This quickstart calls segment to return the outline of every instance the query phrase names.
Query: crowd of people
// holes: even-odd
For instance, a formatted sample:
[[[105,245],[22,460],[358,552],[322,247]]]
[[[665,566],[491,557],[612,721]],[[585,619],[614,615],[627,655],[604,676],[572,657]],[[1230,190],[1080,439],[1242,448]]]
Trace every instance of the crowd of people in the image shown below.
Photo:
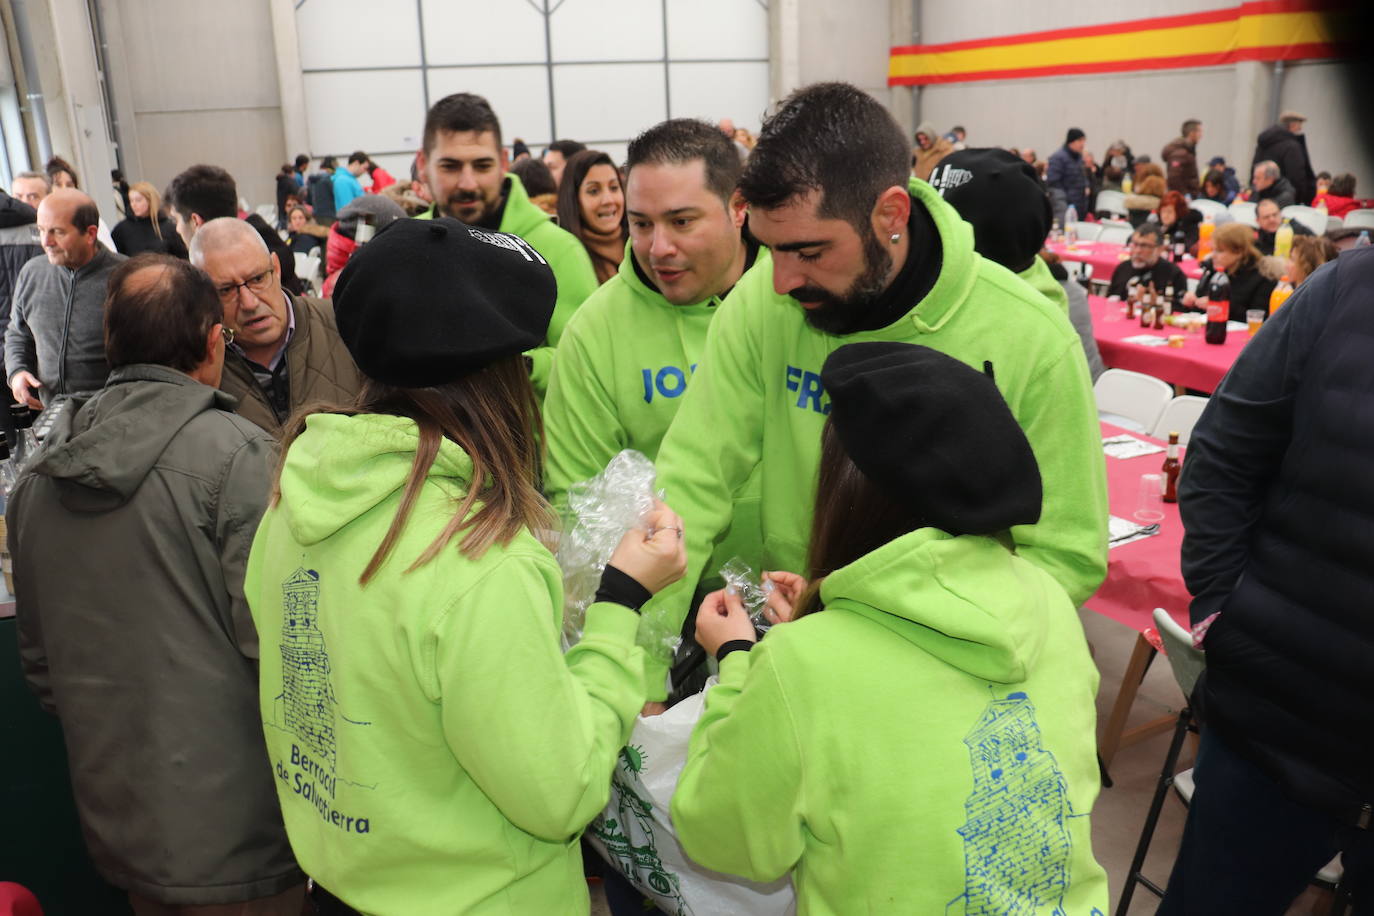
[[[1089,819],[1102,781],[1095,749],[1096,670],[1077,612],[1107,575],[1107,478],[1092,380],[1101,369],[1081,288],[1042,247],[1069,207],[1086,216],[1103,187],[1153,198],[1122,266],[1190,308],[1197,297],[1163,247],[1198,230],[1188,200],[1226,191],[1234,176],[1195,163],[1202,124],[1189,120],[1156,165],[1116,142],[1096,166],[1077,128],[1044,164],[1032,152],[969,148],[965,129],[917,128],[915,149],[886,109],[858,87],[824,82],[793,92],[753,135],[731,123],[676,119],[644,127],[622,161],[564,139],[536,159],[480,95],[457,92],[429,108],[409,181],[395,179],[362,152],[281,167],[275,226],[241,209],[235,179],[215,164],[190,165],[166,187],[118,183],[126,215],[102,243],[100,213],[67,164],[19,177],[0,203],[0,281],[6,378],[16,405],[49,413],[46,437],[6,496],[21,657],[28,684],[61,723],[84,840],[98,871],[142,914],[300,914],[306,895],[317,914],[587,912],[581,833],[608,803],[613,766],[637,723],[710,686],[671,804],[677,841],[703,867],[761,882],[791,875],[800,913],[1107,912],[1107,875],[1094,856]],[[1161,913],[1281,912],[1321,864],[1341,850],[1357,901],[1374,891],[1374,786],[1368,761],[1372,496],[1345,457],[1374,446],[1374,417],[1369,394],[1374,251],[1336,253],[1317,235],[1293,243],[1303,288],[1243,353],[1194,434],[1180,493],[1189,528],[1182,558],[1210,662],[1196,800]],[[577,519],[570,495],[628,448],[655,462],[659,497],[611,552],[576,644],[563,645],[564,575],[551,549]],[[1261,136],[1250,190],[1261,227],[1219,225],[1209,265],[1243,297],[1284,194],[1318,195],[1296,114]],[[734,556],[763,573],[762,629],[718,570]],[[598,864],[613,913],[642,913],[652,905],[609,863]],[[1271,625],[1287,644],[1314,648],[1272,677]],[[294,274],[294,255],[325,249],[320,290]],[[1332,211],[1355,193],[1343,175],[1322,190]],[[101,557],[103,574],[72,575],[71,557]],[[1233,849],[1266,856],[1258,876]]]

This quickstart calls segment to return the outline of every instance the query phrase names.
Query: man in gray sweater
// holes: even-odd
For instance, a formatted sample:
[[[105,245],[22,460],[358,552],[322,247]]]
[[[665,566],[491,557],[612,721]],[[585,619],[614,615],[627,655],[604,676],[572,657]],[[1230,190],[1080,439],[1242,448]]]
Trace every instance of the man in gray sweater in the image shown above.
[[[58,189],[43,200],[38,209],[37,225],[46,260],[34,259],[21,269],[13,290],[11,318],[4,345],[7,382],[15,402],[39,409],[58,395],[102,389],[109,371],[104,351],[103,308],[109,274],[124,258],[97,242],[99,214],[93,199],[74,189]]]

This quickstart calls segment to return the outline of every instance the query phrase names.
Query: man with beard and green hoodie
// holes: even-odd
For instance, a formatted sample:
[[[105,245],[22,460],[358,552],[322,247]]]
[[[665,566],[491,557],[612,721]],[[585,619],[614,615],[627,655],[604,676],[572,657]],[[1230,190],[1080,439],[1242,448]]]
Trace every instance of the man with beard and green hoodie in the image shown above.
[[[1100,916],[1109,903],[1106,873],[1093,857],[1089,816],[1100,785],[1095,753],[1095,698],[1098,676],[1073,604],[1053,577],[1012,550],[1006,530],[1037,521],[1042,485],[1030,444],[990,378],[937,350],[893,341],[870,341],[841,347],[827,358],[821,375],[833,407],[824,433],[808,584],[798,581],[769,599],[774,626],[755,648],[755,629],[738,597],[721,591],[708,596],[697,619],[697,640],[720,661],[720,683],[709,690],[671,806],[679,841],[696,863],[763,882],[792,872],[801,916],[1014,913],[1030,916]]]
[[[577,312],[560,341],[544,409],[548,448],[546,487],[550,500],[561,509],[570,486],[598,474],[620,450],[635,449],[653,460],[705,348],[707,331],[720,303],[746,269],[768,258],[767,250],[742,235],[744,209],[730,201],[742,167],[732,143],[715,126],[693,119],[674,119],[655,126],[632,140],[627,151],[626,207],[630,226],[630,249],[615,276],[597,290]],[[734,502],[732,532],[718,552],[725,561],[739,551],[747,560],[758,545],[757,525],[746,522],[757,515],[757,490],[746,487]]]
[[[908,181],[907,148],[899,127],[882,106],[856,87],[831,82],[799,89],[766,124],[741,180],[740,191],[750,206],[750,232],[772,251],[772,262],[757,265],[741,279],[713,321],[699,368],[659,452],[659,483],[686,522],[690,566],[685,581],[659,595],[644,612],[658,628],[680,624],[705,560],[729,524],[733,493],[756,472],[761,476],[762,553],[765,569],[800,568],[813,513],[809,494],[818,462],[821,428],[830,406],[819,373],[827,355],[847,342],[894,339],[930,346],[979,369],[988,368],[1034,448],[1046,486],[1039,523],[1015,526],[1010,533],[1023,557],[1051,573],[1078,604],[1089,598],[1106,574],[1108,509],[1100,427],[1082,347],[1065,314],[1009,271],[976,253],[969,225],[924,181]],[[666,659],[655,652],[648,669],[650,691],[660,690]],[[932,444],[911,441],[913,452]]]
[[[162,254],[143,254],[114,268],[104,308],[105,355],[112,371],[103,389],[81,405],[62,408],[42,449],[11,493],[8,516],[21,656],[27,681],[62,725],[76,807],[92,859],[104,879],[128,892],[136,912],[218,911],[271,916],[300,913],[305,882],[288,843],[258,715],[259,639],[242,589],[249,548],[269,496],[275,443],[261,428],[234,413],[234,398],[218,390],[226,346],[220,300],[209,278],[187,262]]]
[[[531,202],[518,176],[508,173],[508,156],[502,144],[501,124],[485,98],[471,93],[454,93],[436,102],[426,115],[421,149],[416,164],[436,204],[419,219],[449,216],[476,227],[520,237],[550,264],[557,282],[557,300],[544,342],[527,353],[533,383],[541,397],[547,387],[555,348],[566,324],[580,305],[598,286],[592,262],[580,240],[553,222],[546,213]]]

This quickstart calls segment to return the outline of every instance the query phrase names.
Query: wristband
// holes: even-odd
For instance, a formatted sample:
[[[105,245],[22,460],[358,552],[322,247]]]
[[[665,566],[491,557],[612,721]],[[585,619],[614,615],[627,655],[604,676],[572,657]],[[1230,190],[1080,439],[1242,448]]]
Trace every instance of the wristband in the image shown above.
[[[607,565],[603,572],[598,589],[594,598],[594,602],[609,602],[622,605],[638,613],[640,609],[652,596],[651,592],[631,576],[611,565]]]
[[[726,656],[735,651],[750,651],[756,644],[753,640],[739,639],[724,642],[718,649],[716,653],[716,658],[718,662],[723,661]]]

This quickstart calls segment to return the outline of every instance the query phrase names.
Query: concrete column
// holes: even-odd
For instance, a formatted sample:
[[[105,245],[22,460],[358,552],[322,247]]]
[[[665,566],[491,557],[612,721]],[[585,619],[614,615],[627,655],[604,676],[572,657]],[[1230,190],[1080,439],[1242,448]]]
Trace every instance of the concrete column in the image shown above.
[[[305,97],[293,0],[271,0],[271,18],[278,73],[282,122],[287,161],[292,161],[298,153],[313,155],[306,116]]]
[[[44,91],[52,102],[49,112],[55,152],[62,153],[64,148],[59,145],[61,134],[66,133],[69,160],[78,171],[83,190],[95,200],[101,214],[111,227],[120,219],[110,178],[115,161],[92,37],[92,24],[84,0],[50,0],[48,7],[51,17],[51,39],[55,47],[56,68],[60,76],[51,83],[61,86],[61,111],[65,117],[59,117],[54,109],[59,103],[52,97],[48,75],[44,74]],[[60,122],[67,130],[59,131]]]
[[[800,30],[801,0],[772,0],[769,4],[770,104],[770,108],[802,85],[800,52],[801,40]]]
[[[911,44],[919,40],[913,0],[889,0],[889,46],[903,46]],[[906,135],[910,137],[915,130],[920,88],[909,86],[893,86],[888,89],[890,94],[889,109]]]
[[[1257,135],[1268,125],[1268,110],[1270,105],[1272,64],[1254,61],[1244,61],[1235,64],[1235,82],[1231,144],[1231,162],[1243,187],[1249,185],[1251,161]]]

